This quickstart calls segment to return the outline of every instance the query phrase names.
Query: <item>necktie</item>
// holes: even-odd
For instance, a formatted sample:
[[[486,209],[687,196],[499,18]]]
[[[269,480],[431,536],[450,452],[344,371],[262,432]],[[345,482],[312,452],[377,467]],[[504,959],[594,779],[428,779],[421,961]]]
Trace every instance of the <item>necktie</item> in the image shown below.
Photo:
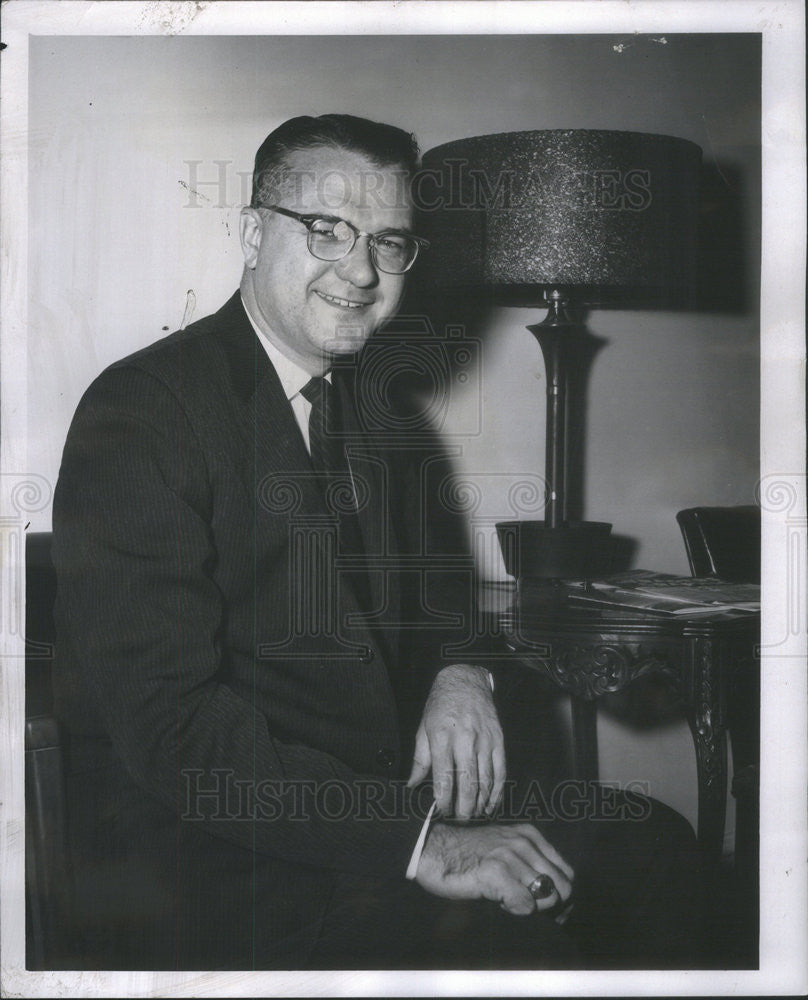
[[[339,402],[336,391],[324,377],[313,377],[301,390],[301,394],[311,403],[311,411],[309,419],[309,442],[312,465],[316,472],[326,473],[329,481],[346,476],[351,476],[345,454],[343,423],[339,409]]]
[[[345,446],[347,422],[342,412],[338,390],[323,377],[313,377],[301,390],[301,394],[312,404],[309,419],[309,441],[312,466],[316,472],[323,473],[328,512],[338,515],[337,550],[340,556],[359,557],[365,555],[358,515],[356,495]],[[350,576],[358,597],[364,606],[369,605],[368,584],[364,561],[358,567],[353,557],[350,563],[357,568]]]

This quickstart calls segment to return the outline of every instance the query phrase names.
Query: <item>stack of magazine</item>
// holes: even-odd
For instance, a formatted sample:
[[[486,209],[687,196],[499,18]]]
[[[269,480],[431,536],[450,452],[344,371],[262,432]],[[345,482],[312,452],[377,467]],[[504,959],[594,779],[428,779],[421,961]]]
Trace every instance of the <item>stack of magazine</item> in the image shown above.
[[[682,577],[645,570],[635,570],[598,581],[567,584],[568,601],[574,606],[583,606],[643,611],[666,615],[685,617],[728,611],[744,611],[755,612],[760,610],[760,586],[755,584],[725,582],[715,578]]]

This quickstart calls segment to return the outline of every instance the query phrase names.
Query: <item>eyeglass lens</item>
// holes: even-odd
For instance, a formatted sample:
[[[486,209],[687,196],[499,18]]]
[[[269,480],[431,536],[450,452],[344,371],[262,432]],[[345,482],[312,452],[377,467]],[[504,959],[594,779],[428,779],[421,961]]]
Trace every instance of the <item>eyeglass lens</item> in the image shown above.
[[[357,231],[345,221],[316,220],[309,229],[309,249],[312,254],[322,260],[338,260],[345,256],[352,250],[357,238]],[[370,237],[371,252],[376,266],[388,273],[402,273],[410,267],[417,253],[418,245],[416,241],[402,234],[388,233]]]

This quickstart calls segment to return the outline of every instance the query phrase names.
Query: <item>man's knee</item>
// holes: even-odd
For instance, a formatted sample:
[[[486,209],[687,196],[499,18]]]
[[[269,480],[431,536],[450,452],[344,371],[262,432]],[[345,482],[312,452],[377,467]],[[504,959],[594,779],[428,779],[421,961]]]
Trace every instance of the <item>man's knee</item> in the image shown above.
[[[644,822],[645,836],[658,850],[677,858],[686,858],[694,863],[697,859],[697,841],[692,826],[681,814],[662,802],[648,798],[649,809],[647,818]]]
[[[327,915],[310,966],[319,968],[506,969],[573,969],[582,967],[582,960],[576,943],[552,918],[537,913],[526,917],[513,916],[487,900],[453,901],[430,895],[413,883],[400,880],[360,879],[344,876]]]

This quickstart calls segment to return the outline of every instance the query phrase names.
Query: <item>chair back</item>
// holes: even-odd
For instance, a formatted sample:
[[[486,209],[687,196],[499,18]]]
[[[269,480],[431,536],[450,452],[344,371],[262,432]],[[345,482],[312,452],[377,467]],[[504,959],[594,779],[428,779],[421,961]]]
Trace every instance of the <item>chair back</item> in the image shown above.
[[[65,747],[61,728],[53,712],[52,672],[55,656],[53,609],[56,587],[56,579],[50,556],[51,536],[48,532],[26,535],[26,646],[25,779],[26,965],[32,969],[53,969],[65,965],[70,949],[68,938],[71,931],[73,888],[68,846],[65,765]]]
[[[696,577],[712,576],[733,582],[759,583],[761,572],[761,525],[760,510],[756,505],[729,507],[696,507],[678,511],[676,518],[682,532],[692,575]]]

